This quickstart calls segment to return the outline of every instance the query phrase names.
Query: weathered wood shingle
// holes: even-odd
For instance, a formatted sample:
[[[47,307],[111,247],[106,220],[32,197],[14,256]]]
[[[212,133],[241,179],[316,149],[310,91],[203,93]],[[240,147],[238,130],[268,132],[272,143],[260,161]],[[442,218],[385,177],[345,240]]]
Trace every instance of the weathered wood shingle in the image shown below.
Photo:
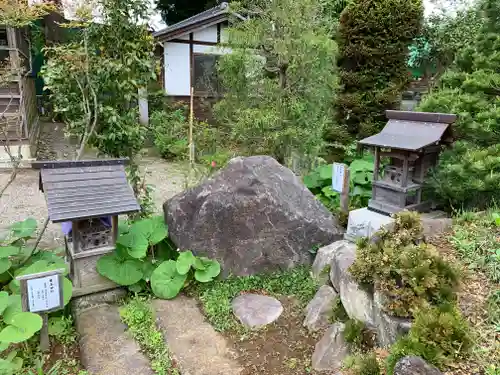
[[[40,169],[40,188],[45,194],[47,202],[49,217],[52,222],[61,222],[87,218],[109,216],[129,213],[139,211],[140,207],[127,180],[125,169],[126,159],[110,159],[106,160],[76,161],[36,162],[32,164],[33,168]]]

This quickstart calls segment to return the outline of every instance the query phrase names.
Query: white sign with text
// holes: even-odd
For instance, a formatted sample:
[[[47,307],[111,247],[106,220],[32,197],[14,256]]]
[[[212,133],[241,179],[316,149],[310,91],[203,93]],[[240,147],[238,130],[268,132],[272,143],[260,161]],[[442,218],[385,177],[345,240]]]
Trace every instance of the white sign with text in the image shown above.
[[[339,163],[333,163],[332,170],[332,189],[335,191],[339,193],[343,193],[346,186],[345,182],[346,178],[346,171],[347,167],[345,164]]]
[[[28,307],[30,312],[39,312],[48,311],[62,307],[63,303],[61,300],[62,294],[60,290],[59,277],[58,273],[52,275],[26,280],[27,288],[26,288],[28,300]]]

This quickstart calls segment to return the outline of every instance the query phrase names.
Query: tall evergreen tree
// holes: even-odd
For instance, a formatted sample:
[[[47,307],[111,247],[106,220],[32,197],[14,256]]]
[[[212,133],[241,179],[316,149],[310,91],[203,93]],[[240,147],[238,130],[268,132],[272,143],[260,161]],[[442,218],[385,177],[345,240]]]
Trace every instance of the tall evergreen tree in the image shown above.
[[[397,108],[401,92],[408,83],[408,69],[407,65],[408,47],[419,33],[423,18],[423,9],[422,0],[352,0],[341,14],[338,32],[338,40],[340,53],[338,62],[341,84],[341,90],[337,104],[338,114],[337,120],[351,137],[361,138],[379,131],[385,122],[384,110]],[[338,140],[338,133],[327,135],[330,141]]]

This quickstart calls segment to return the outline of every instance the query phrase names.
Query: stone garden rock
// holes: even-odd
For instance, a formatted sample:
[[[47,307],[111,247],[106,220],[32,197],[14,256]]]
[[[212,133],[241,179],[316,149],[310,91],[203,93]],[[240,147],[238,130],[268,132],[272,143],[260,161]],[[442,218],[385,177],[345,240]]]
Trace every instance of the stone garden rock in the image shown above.
[[[306,316],[303,325],[311,332],[316,331],[328,327],[330,317],[332,312],[334,301],[337,296],[337,294],[331,286],[323,285],[319,289],[314,298],[310,301],[305,310],[305,314]]]
[[[361,288],[353,279],[348,270],[349,266],[354,262],[356,254],[356,245],[352,243],[344,241],[338,241],[344,243],[337,250],[334,255],[331,267],[330,275],[330,279],[334,287],[340,295],[341,301],[346,311],[350,318],[358,320],[364,323],[369,327],[375,327],[373,294]]]
[[[312,366],[314,370],[321,371],[328,370],[333,371],[337,371],[341,369],[343,360],[349,355],[349,350],[348,343],[345,342],[343,333],[345,328],[344,323],[336,323],[329,328],[321,339],[316,345],[312,358]]]
[[[310,264],[312,260],[310,251],[313,247],[329,244],[342,238],[344,230],[337,221],[304,185],[298,177],[271,157],[265,156],[243,157],[232,159],[227,166],[214,176],[195,188],[187,190],[167,201],[163,206],[171,239],[180,249],[190,249],[196,254],[201,254],[216,259],[221,263],[224,277],[230,273],[236,275],[248,275],[281,269],[288,269],[300,264]]]
[[[250,328],[258,328],[269,324],[277,320],[283,312],[283,306],[277,299],[267,296],[255,294],[243,294],[233,299],[232,304],[233,312],[242,324]]]
[[[173,300],[154,300],[152,304],[154,308],[158,325],[161,330],[173,361],[178,367],[180,374],[185,375],[237,375],[241,373],[242,369],[237,360],[237,355],[232,346],[220,333],[216,332],[200,310],[196,300],[180,295]],[[144,375],[139,372],[133,375]]]
[[[374,292],[374,315],[378,341],[380,346],[387,347],[396,342],[399,337],[407,334],[411,327],[411,320],[403,318],[392,316],[386,313],[383,309],[383,298],[379,292]]]
[[[435,367],[429,364],[419,357],[413,356],[407,356],[398,361],[394,369],[394,375],[442,375],[442,372]]]
[[[329,245],[322,247],[317,251],[316,256],[313,263],[311,272],[314,279],[321,285],[326,284],[329,280],[329,275],[333,258],[338,249],[348,244],[348,241],[340,240],[342,241],[337,241]]]
[[[127,328],[121,321],[117,306],[107,305],[101,305],[101,306],[88,309],[76,313],[76,327],[80,337],[80,355],[82,363],[89,373],[95,375],[152,375],[155,373],[151,370],[149,361],[141,351],[139,346],[133,338],[126,332]]]

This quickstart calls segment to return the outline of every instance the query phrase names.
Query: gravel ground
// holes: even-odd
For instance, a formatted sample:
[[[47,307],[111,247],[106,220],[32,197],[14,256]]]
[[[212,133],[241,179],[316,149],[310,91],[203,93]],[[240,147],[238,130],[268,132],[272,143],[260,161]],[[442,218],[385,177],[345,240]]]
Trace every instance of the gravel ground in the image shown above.
[[[21,169],[18,174],[16,179],[0,199],[0,228],[4,228],[17,221],[21,221],[29,217],[33,217],[42,225],[47,215],[46,203],[43,193],[39,191],[38,173],[30,169]],[[188,169],[185,163],[172,163],[164,161],[160,158],[147,156],[140,160],[141,169],[145,174],[147,183],[155,186],[154,197],[157,211],[161,212],[164,201],[183,190],[186,182],[186,173]],[[41,246],[46,247],[53,247],[63,245],[63,240],[59,224],[50,223],[43,236]],[[0,171],[0,186],[4,186],[9,178],[10,170]]]

